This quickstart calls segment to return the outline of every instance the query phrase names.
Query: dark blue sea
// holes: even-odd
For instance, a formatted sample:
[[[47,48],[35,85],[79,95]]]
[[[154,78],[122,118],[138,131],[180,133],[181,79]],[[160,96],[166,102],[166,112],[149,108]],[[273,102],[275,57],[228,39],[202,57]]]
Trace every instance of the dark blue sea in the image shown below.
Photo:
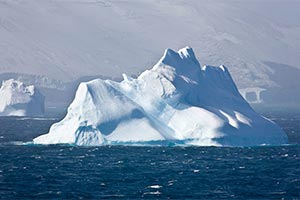
[[[141,198],[148,199],[300,199],[300,113],[280,113],[267,115],[274,120],[285,130],[289,137],[291,145],[269,147],[271,146],[239,148],[209,147],[139,147],[119,146],[85,147],[55,145],[51,146],[38,146],[22,145],[22,142],[31,141],[34,137],[47,132],[51,124],[60,119],[44,118],[5,117],[0,118],[0,199],[137,199]]]

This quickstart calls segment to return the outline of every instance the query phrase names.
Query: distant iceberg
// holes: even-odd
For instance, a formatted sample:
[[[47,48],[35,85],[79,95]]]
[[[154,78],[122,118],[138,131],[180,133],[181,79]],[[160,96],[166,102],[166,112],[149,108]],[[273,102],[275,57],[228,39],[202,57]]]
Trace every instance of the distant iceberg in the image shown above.
[[[19,81],[12,79],[8,79],[10,80],[3,81],[2,85],[0,89],[0,116],[39,116],[44,114],[44,97],[33,85],[27,86],[23,83]]]
[[[273,122],[257,114],[241,96],[226,67],[201,66],[195,56],[193,51],[189,46],[176,52],[170,49],[166,50],[163,56],[153,68],[145,71],[136,79],[123,75],[124,80],[120,83],[109,80],[98,79],[80,84],[74,100],[68,109],[67,114],[63,120],[51,126],[49,133],[33,139],[35,144],[50,144],[65,143],[77,145],[146,144],[172,144],[210,146],[253,146],[265,144],[275,145],[288,143],[287,135]]]

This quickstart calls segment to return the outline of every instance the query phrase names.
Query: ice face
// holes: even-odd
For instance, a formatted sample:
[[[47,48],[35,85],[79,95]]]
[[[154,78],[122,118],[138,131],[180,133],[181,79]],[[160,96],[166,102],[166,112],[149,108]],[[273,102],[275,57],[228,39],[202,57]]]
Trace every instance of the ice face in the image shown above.
[[[51,126],[49,133],[33,139],[35,144],[45,144],[68,143],[78,145],[132,144],[140,143],[147,144],[154,141],[178,142],[188,145],[243,146],[249,146],[265,144],[282,144],[287,143],[287,136],[277,125],[256,113],[242,97],[239,93],[226,67],[201,66],[190,46],[176,52],[170,49],[166,50],[163,56],[153,68],[144,72],[136,79],[123,75],[124,79],[121,83],[108,80],[97,79],[86,83],[81,83],[78,89],[74,100],[68,109],[66,117],[61,121]]]
[[[3,81],[2,85],[0,89],[0,116],[36,116],[44,114],[44,97],[33,85],[27,86],[23,83],[17,80],[9,79],[10,80]]]

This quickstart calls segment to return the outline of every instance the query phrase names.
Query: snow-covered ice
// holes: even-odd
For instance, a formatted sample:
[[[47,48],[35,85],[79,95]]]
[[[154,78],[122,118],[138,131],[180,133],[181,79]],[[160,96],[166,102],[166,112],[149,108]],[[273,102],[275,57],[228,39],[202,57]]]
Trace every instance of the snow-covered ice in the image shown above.
[[[10,80],[3,81],[2,85],[0,89],[0,116],[39,116],[44,114],[44,97],[33,85],[27,86],[23,83],[17,80],[9,79]]]
[[[76,93],[75,99],[69,107],[67,114],[63,120],[51,126],[49,133],[35,138],[33,143],[40,144],[50,144],[65,143],[79,145],[131,144],[141,143],[145,144],[155,141],[177,142],[181,144],[205,146],[209,145],[218,146],[250,146],[266,144],[275,145],[288,143],[286,134],[273,122],[256,113],[243,98],[238,91],[236,86],[232,79],[230,74],[225,66],[200,66],[191,47],[186,47],[176,52],[170,49],[166,50],[163,56],[153,68],[145,71],[135,79],[123,74],[124,80],[120,82],[98,79],[88,82],[81,83]]]

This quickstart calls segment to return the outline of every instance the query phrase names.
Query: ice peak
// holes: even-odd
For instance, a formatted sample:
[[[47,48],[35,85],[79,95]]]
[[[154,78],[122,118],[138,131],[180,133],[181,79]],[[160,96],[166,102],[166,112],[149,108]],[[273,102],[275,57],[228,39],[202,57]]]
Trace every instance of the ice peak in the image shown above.
[[[187,46],[183,48],[178,51],[179,55],[183,58],[191,58],[196,59],[194,52],[192,48],[188,46]]]
[[[11,79],[7,79],[9,80],[3,80],[2,83],[2,87],[12,87],[13,88],[18,87],[22,85],[23,85],[23,83],[17,80]]]
[[[220,65],[219,68],[223,70],[221,71],[225,71],[223,72],[227,71],[227,69],[224,65]]]
[[[11,79],[7,79],[9,80],[3,80],[1,88],[3,91],[3,89],[6,90],[10,90],[22,92],[22,91],[25,92],[30,93],[32,95],[34,93],[34,89],[35,89],[33,85],[27,86],[22,82],[17,80]]]
[[[194,54],[193,49],[189,47],[185,47],[176,52],[169,48],[165,50],[164,54],[157,64],[153,67],[153,70],[161,74],[166,77],[168,77],[169,80],[173,80],[177,77],[181,77],[180,79],[190,80],[192,82],[198,82],[200,74],[201,74],[201,69],[200,64]]]
[[[163,55],[163,56],[157,64],[162,63],[167,65],[174,66],[175,63],[182,62],[182,60],[189,61],[193,62],[195,65],[200,66],[200,65],[196,57],[192,48],[188,46],[185,47],[181,49],[176,52],[173,50],[169,48],[166,49]]]

